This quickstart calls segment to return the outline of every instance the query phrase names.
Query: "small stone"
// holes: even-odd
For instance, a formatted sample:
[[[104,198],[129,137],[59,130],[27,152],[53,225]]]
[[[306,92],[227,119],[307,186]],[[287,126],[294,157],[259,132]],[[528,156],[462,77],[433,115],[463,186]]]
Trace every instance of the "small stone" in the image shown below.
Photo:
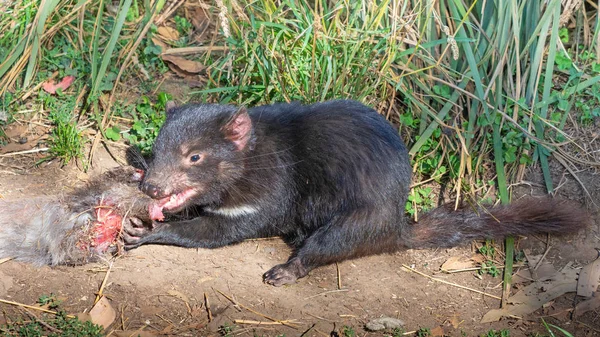
[[[366,329],[370,331],[390,330],[404,326],[404,322],[399,319],[387,317],[383,317],[372,320],[366,324]]]

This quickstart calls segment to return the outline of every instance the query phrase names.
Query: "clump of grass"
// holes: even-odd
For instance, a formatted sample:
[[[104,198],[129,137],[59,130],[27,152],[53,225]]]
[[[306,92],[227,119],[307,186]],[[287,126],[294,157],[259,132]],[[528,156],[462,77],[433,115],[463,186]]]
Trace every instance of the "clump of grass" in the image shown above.
[[[49,112],[48,117],[53,126],[48,142],[49,146],[49,152],[52,158],[58,158],[66,165],[72,160],[78,160],[83,158],[83,148],[85,143],[75,117],[76,103],[75,98],[71,96],[62,96],[56,97],[48,95],[44,95],[44,108]]]
[[[392,95],[385,77],[391,63],[398,51],[398,44],[395,38],[400,26],[396,27],[391,24],[390,17],[396,15],[388,2],[342,2],[338,3],[322,0],[311,2],[284,0],[276,7],[269,1],[244,2],[240,7],[246,10],[235,17],[232,8],[228,9],[231,27],[227,26],[228,36],[226,43],[232,49],[213,66],[207,89],[200,94],[215,94],[219,101],[246,104],[299,101],[312,102],[336,98],[351,98],[375,105],[387,101]]]

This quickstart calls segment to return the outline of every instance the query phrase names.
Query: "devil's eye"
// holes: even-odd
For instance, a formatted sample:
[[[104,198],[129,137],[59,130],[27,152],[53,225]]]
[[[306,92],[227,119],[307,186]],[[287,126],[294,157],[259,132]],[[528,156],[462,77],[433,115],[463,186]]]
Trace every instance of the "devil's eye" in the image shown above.
[[[200,161],[201,159],[201,155],[197,154],[195,154],[190,157],[190,161],[194,163]]]

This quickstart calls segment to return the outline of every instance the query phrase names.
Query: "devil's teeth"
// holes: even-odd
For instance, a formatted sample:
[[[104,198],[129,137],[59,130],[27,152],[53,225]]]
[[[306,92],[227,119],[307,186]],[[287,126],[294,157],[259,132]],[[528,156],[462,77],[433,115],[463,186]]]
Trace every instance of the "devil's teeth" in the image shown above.
[[[176,197],[177,196],[173,194],[174,195],[171,195],[170,199],[171,203],[173,201],[175,201]]]

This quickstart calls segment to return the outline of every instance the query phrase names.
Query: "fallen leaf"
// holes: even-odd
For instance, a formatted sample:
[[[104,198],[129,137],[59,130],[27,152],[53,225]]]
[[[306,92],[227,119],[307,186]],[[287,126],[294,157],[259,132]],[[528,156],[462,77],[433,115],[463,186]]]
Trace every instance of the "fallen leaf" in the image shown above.
[[[472,256],[471,259],[473,261],[476,263],[480,263],[480,264],[486,261],[487,259],[484,255],[480,254],[476,254]]]
[[[524,252],[528,262],[530,274],[532,279],[535,280],[542,281],[550,279],[554,275],[555,275],[557,271],[551,263],[547,261],[543,261],[540,265],[538,265],[540,260],[544,255],[531,255],[529,250],[524,250]],[[536,267],[537,265],[537,269],[533,269]]]
[[[179,33],[177,30],[171,27],[165,26],[160,26],[162,27],[158,27],[157,32],[158,35],[164,39],[170,41],[176,41],[180,39]]]
[[[103,296],[94,306],[89,313],[91,320],[94,324],[97,324],[102,326],[106,329],[113,323],[116,318],[116,312],[106,297]]]
[[[162,55],[162,60],[174,65],[186,73],[191,74],[197,74],[202,72],[207,68],[199,62],[188,60],[182,57],[171,55]]]
[[[457,314],[454,314],[449,320],[450,323],[454,329],[457,329],[462,322]]]
[[[196,7],[190,11],[190,15],[189,20],[193,26],[194,26],[195,30],[200,31],[204,30],[210,23],[209,19],[206,14],[205,10],[200,7]]]
[[[27,125],[23,125],[11,124],[5,129],[4,128],[4,133],[7,138],[16,138],[20,137],[25,134],[26,134],[29,129]]]
[[[533,281],[533,278],[528,268],[525,268],[521,269],[512,276],[512,284],[515,285],[521,283],[523,283]]]
[[[437,337],[443,337],[444,335],[444,331],[442,327],[440,326],[434,327],[436,328],[431,329],[431,333],[430,336]]]
[[[189,303],[189,299],[187,296],[180,292],[175,290],[169,290],[167,293],[172,296],[178,298],[187,303]]]
[[[577,288],[577,279],[580,268],[572,268],[570,263],[552,277],[549,281],[536,281],[527,286],[508,299],[508,303],[504,308],[491,310],[485,314],[481,321],[483,323],[497,321],[504,316],[522,316],[534,312],[550,301],[568,292],[575,292]]]
[[[151,40],[157,46],[161,47],[161,50],[164,51],[170,47],[164,42],[160,39],[154,36],[153,36]]]
[[[576,317],[580,316],[586,312],[588,311],[595,310],[595,309],[600,307],[600,293],[596,292],[595,292],[592,297],[588,299],[577,304],[575,308],[574,316]]]
[[[475,262],[470,259],[458,256],[453,256],[446,260],[440,268],[443,271],[461,270],[464,269],[472,268],[476,267],[476,266]]]
[[[55,83],[55,81],[51,79],[48,80],[42,84],[42,89],[47,92],[51,94],[55,94],[58,89],[66,90],[74,81],[75,77],[70,75],[69,76],[65,76],[59,83]]]
[[[600,279],[600,258],[598,258],[591,263],[583,267],[580,273],[577,286],[577,295],[585,297],[591,297],[598,287]]]

